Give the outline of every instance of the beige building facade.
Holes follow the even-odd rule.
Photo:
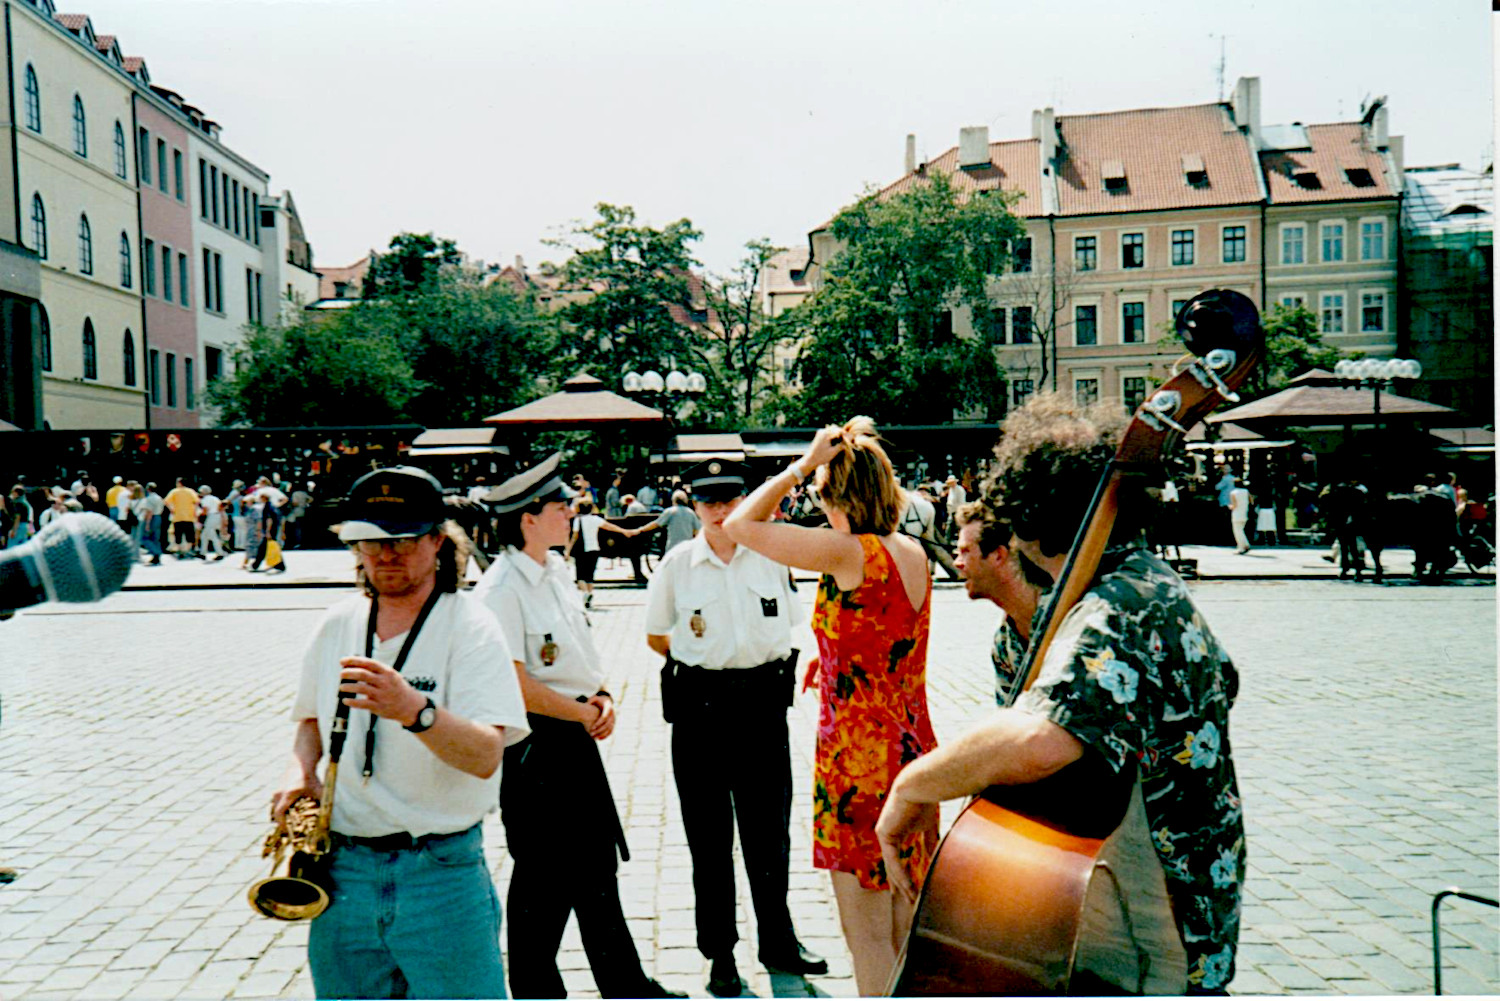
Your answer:
[[[97,56],[98,40],[87,18],[47,17],[44,9],[16,3],[11,8],[10,39],[17,92],[17,193],[21,208],[23,244],[40,257],[41,297],[50,321],[42,342],[43,417],[52,428],[141,426],[145,419],[145,395],[138,368],[134,372],[123,345],[141,340],[142,304],[134,285],[139,236],[132,142],[132,80],[116,60]]]

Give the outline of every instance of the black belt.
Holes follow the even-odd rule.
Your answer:
[[[355,846],[381,852],[389,852],[415,850],[427,844],[448,839],[464,836],[475,828],[471,827],[462,831],[447,833],[434,833],[417,836],[412,835],[408,832],[399,832],[377,837],[349,836],[336,831],[330,832],[332,842],[336,847]]]

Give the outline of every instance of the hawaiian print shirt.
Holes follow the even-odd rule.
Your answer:
[[[1117,772],[1133,759],[1139,763],[1143,800],[1189,962],[1189,991],[1221,991],[1233,978],[1246,854],[1243,818],[1229,741],[1229,712],[1237,693],[1238,676],[1226,652],[1210,632],[1181,579],[1161,560],[1140,548],[1107,553],[1101,579],[1066,616],[1049,649],[1036,683],[1015,701],[1015,708],[1049,718],[1103,757]]]
[[[1015,693],[1014,689],[1018,682],[1018,675],[1024,663],[1027,645],[1021,638],[1011,619],[1007,616],[995,633],[993,648],[991,654],[995,675],[995,696],[997,705],[1003,707],[1009,705]]]

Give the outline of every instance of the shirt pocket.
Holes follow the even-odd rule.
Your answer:
[[[781,654],[781,648],[788,643],[790,617],[789,596],[779,580],[757,578],[747,583],[746,605],[749,618],[747,633],[758,649],[758,654],[763,660]],[[766,613],[774,608],[774,614]]]

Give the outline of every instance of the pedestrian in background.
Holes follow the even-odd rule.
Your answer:
[[[165,507],[162,499],[156,492],[156,483],[148,482],[144,489],[136,485],[136,497],[133,510],[136,520],[133,532],[133,537],[139,548],[143,548],[151,557],[147,564],[160,566],[163,553],[159,540],[159,522]]]
[[[700,530],[702,523],[690,505],[686,492],[679,490],[672,494],[672,506],[662,513],[651,523],[627,531],[631,537],[666,527],[664,554],[672,551],[677,545],[691,540]]]
[[[1249,519],[1252,501],[1249,491],[1241,485],[1239,479],[1231,476],[1231,486],[1228,506],[1232,530],[1237,554],[1247,554],[1250,547],[1246,534],[1246,527]]]
[[[177,477],[174,488],[164,498],[165,506],[170,513],[171,531],[169,550],[180,559],[194,555],[197,542],[197,520],[200,494],[184,484],[183,477]]]
[[[29,540],[34,530],[31,506],[25,495],[24,485],[16,484],[11,490],[9,504],[9,522],[5,533],[8,546],[20,545]]]
[[[244,495],[244,480],[237,479],[233,481],[231,490],[224,500],[229,510],[232,530],[231,549],[242,552],[247,549],[249,524],[247,514],[247,505]]]
[[[224,522],[223,501],[213,494],[210,486],[205,484],[199,487],[199,508],[203,521],[200,554],[200,558],[208,559],[210,546],[215,551],[215,560],[223,560],[226,556],[222,535]]]
[[[601,547],[599,533],[602,529],[628,538],[630,532],[605,520],[596,513],[594,504],[584,493],[575,503],[576,516],[572,535],[567,544],[565,555],[572,555],[575,561],[578,589],[584,593],[584,608],[592,607],[595,572]],[[578,552],[574,554],[574,545],[578,545]],[[640,578],[639,564],[636,577]]]

